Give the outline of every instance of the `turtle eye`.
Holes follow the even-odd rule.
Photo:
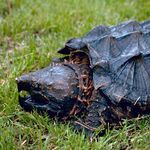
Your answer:
[[[30,95],[28,91],[23,90],[19,92],[19,96],[23,98],[25,98]]]

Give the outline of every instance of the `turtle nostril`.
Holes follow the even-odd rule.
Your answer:
[[[29,96],[30,95],[28,91],[23,90],[19,92],[19,96],[23,98],[25,98]]]

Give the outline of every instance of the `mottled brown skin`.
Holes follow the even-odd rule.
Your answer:
[[[99,26],[95,28],[82,38],[76,38],[69,40],[64,47],[58,53],[67,54],[64,58],[58,58],[54,59],[50,66],[35,72],[17,78],[18,90],[19,92],[23,91],[27,91],[28,95],[24,97],[19,96],[19,102],[22,108],[27,111],[37,110],[39,113],[43,113],[47,112],[50,117],[63,121],[73,120],[72,121],[76,130],[80,131],[85,130],[86,135],[91,136],[98,128],[102,123],[105,127],[109,125],[113,126],[119,123],[124,119],[129,119],[148,114],[150,114],[150,21],[146,21],[142,23],[139,23],[135,21],[130,21],[111,27]]]

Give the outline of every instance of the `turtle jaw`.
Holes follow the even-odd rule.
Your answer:
[[[16,77],[17,86],[19,94],[19,103],[22,108],[26,111],[32,111],[33,109],[32,105],[30,104],[32,101],[32,99],[29,90],[30,92],[30,84],[26,82],[23,81],[21,77],[17,78]],[[23,97],[21,94],[21,92],[24,92],[25,94]]]
[[[25,111],[30,112],[31,112],[35,110],[40,114],[48,114],[48,116],[52,118],[56,118],[60,120],[63,120],[64,117],[67,116],[68,112],[72,109],[73,106],[76,101],[75,100],[70,98],[71,97],[66,97],[63,99],[58,99],[53,95],[49,92],[42,89],[34,89],[30,83],[30,81],[27,85],[27,83],[22,81],[22,77],[21,77],[17,79],[19,96],[19,103],[20,105]],[[20,95],[23,94],[20,92],[24,92],[27,94],[24,96]]]
[[[29,112],[34,110],[35,109],[40,110],[41,112],[45,110],[45,111],[47,110],[43,108],[45,107],[46,108],[48,104],[49,102],[44,95],[41,94],[40,89],[36,90],[32,90],[33,86],[32,88],[32,82],[29,81],[31,80],[29,80],[27,75],[24,75],[16,79],[17,84],[18,88],[19,96],[19,103],[20,105],[24,110]],[[24,95],[22,95],[22,92],[26,94]],[[43,109],[40,109],[41,108]]]

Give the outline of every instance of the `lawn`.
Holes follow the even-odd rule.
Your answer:
[[[150,18],[150,0],[43,0],[0,0],[0,149],[3,150],[23,149],[28,150],[54,149],[71,150],[105,149],[126,150],[133,149],[150,150],[150,117],[145,117],[139,120],[135,119],[128,121],[126,119],[120,129],[107,130],[107,133],[97,141],[90,142],[83,134],[80,135],[73,132],[69,124],[61,124],[48,119],[48,117],[42,117],[35,112],[30,114],[23,111],[18,104],[18,96],[15,78],[21,75],[46,66],[50,63],[52,58],[58,56],[57,50],[62,47],[69,38],[81,36],[97,25],[103,24],[104,25],[113,25],[126,20],[133,19],[140,21],[143,21]]]

